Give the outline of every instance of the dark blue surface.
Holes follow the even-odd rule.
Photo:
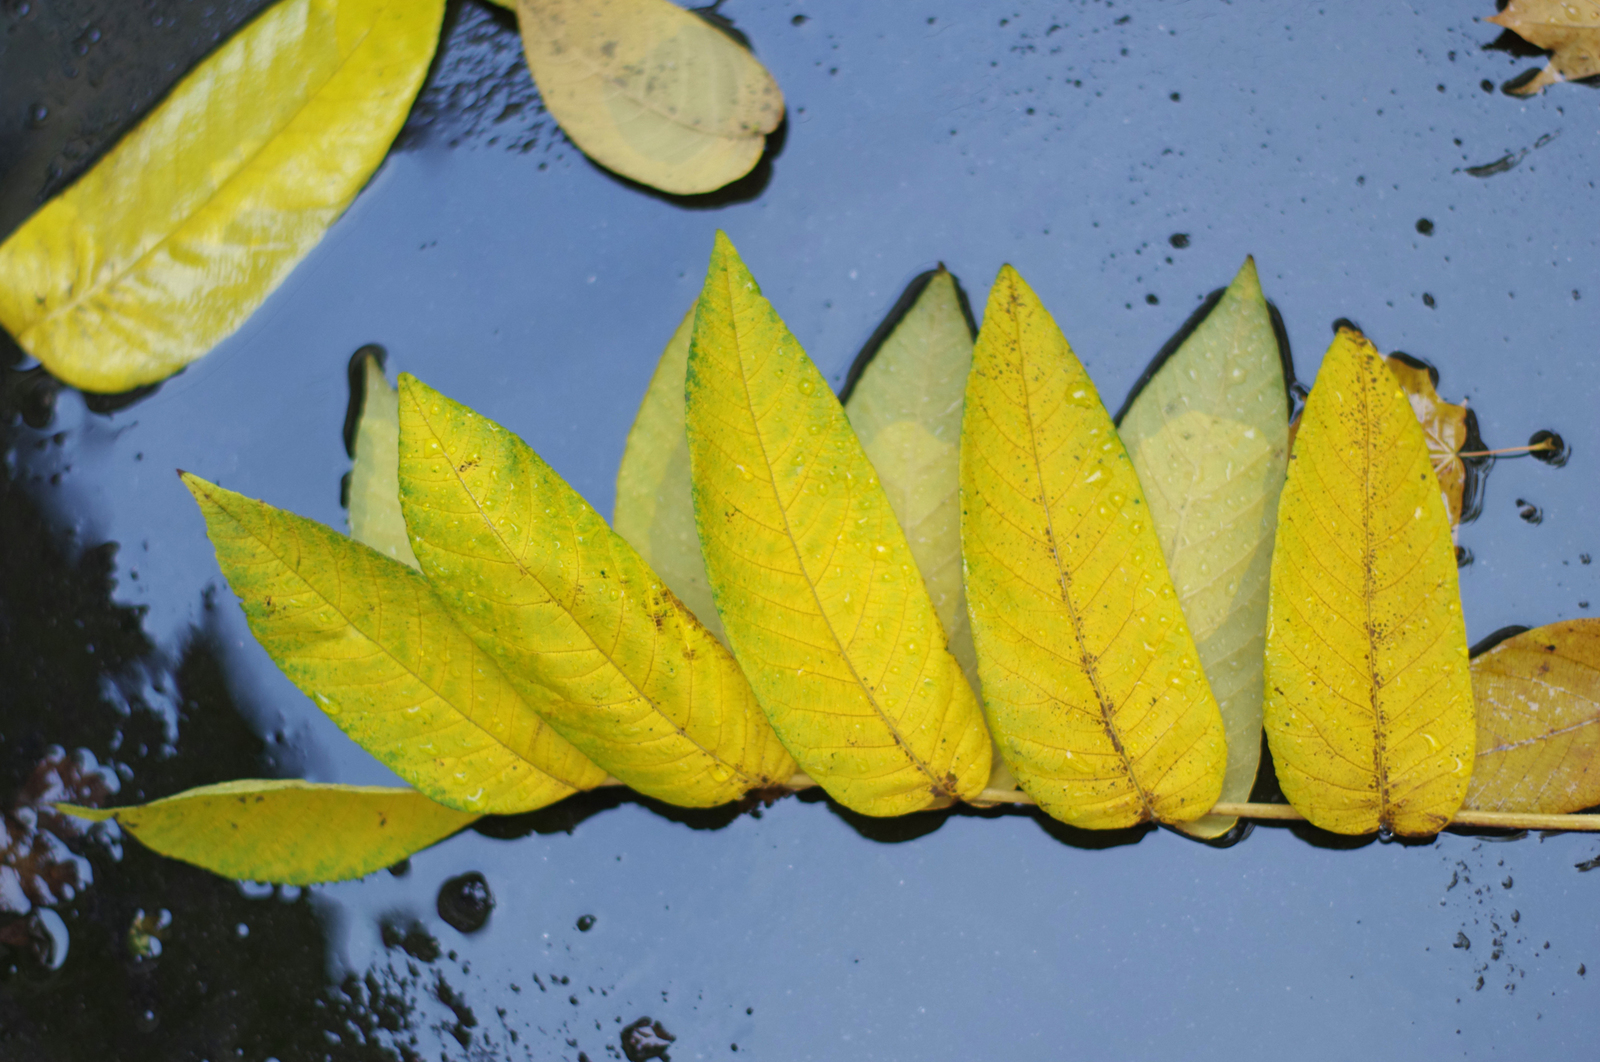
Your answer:
[[[38,452],[20,427],[11,459],[18,477],[63,470],[28,489],[84,542],[120,541],[115,601],[148,607],[143,630],[171,654],[196,622],[214,630],[232,695],[260,733],[282,731],[309,778],[368,784],[393,780],[278,674],[234,609],[176,466],[338,527],[346,358],[368,341],[387,346],[391,371],[408,371],[515,430],[606,513],[624,437],[661,347],[696,294],[715,227],[725,228],[805,348],[836,382],[910,277],[944,260],[980,307],[998,266],[1014,263],[1050,307],[1113,409],[1167,336],[1252,253],[1284,319],[1301,379],[1310,381],[1337,317],[1353,318],[1384,351],[1401,349],[1437,364],[1445,398],[1469,397],[1488,446],[1517,445],[1543,427],[1561,432],[1575,454],[1563,470],[1522,458],[1493,468],[1481,518],[1461,530],[1476,559],[1461,578],[1469,635],[1583,615],[1600,582],[1578,555],[1600,552],[1596,365],[1600,355],[1600,93],[1567,85],[1525,101],[1481,89],[1537,62],[1490,50],[1492,3],[1285,5],[1279,2],[1016,5],[729,2],[723,6],[777,77],[789,100],[788,137],[760,196],[715,210],[688,209],[634,189],[588,164],[540,114],[507,24],[464,3],[415,128],[323,243],[237,335],[144,401],[106,418],[65,392],[49,429],[67,440]],[[672,1058],[1352,1059],[1589,1057],[1600,1028],[1600,876],[1573,869],[1600,847],[1580,835],[1331,849],[1270,827],[1223,851],[1161,831],[1104,851],[1061,842],[1027,816],[952,817],[933,833],[895,845],[870,841],[826,805],[789,800],[718,830],[694,830],[632,803],[599,812],[565,832],[500,841],[469,832],[413,859],[410,874],[310,890],[327,930],[329,977],[385,969],[417,1004],[406,1033],[424,1058],[609,1057],[623,1025],[648,1013],[677,1035]],[[498,902],[485,931],[464,938],[433,913],[439,883],[466,870],[483,871]],[[380,920],[418,918],[449,952],[431,969],[380,943]],[[1485,179],[1463,169],[1528,149],[1516,167]],[[456,992],[478,1022],[454,1036]],[[1518,519],[1518,498],[1543,507],[1542,525]],[[113,863],[94,888],[119,888]]]

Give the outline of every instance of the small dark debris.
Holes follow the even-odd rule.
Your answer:
[[[1427,236],[1432,236],[1435,227],[1433,222],[1427,218],[1421,218],[1415,223],[1415,228],[1418,233]]]
[[[1495,85],[1490,79],[1484,79],[1480,81],[1480,89],[1486,93],[1493,93]]]
[[[1464,932],[1458,931],[1456,938],[1452,946],[1454,948],[1464,950],[1470,950],[1471,944],[1470,939],[1466,936]]]
[[[1527,153],[1525,148],[1522,152],[1508,153],[1489,163],[1467,167],[1462,171],[1469,175],[1478,178],[1485,178],[1509,171],[1514,168],[1520,163]]]
[[[1471,565],[1475,559],[1473,553],[1468,547],[1461,545],[1457,545],[1455,549],[1455,557],[1458,568],[1464,568]]]
[[[1190,244],[1190,235],[1186,233],[1174,233],[1169,238],[1169,244],[1173,247],[1179,249],[1187,248]]]
[[[1580,964],[1578,968],[1577,972],[1580,977],[1586,976],[1586,964]]]
[[[1597,869],[1600,869],[1600,854],[1588,860],[1575,864],[1575,868],[1581,872],[1585,872]]]
[[[1145,296],[1145,302],[1150,305],[1159,305],[1159,299],[1157,295],[1153,293],[1150,293]]]
[[[1422,300],[1425,306],[1433,309],[1436,305],[1436,301],[1433,295],[1425,292],[1422,296]]]
[[[393,923],[386,922],[380,926],[381,939],[385,947],[389,949],[398,948],[415,959],[424,963],[434,963],[440,956],[440,946],[437,940],[420,925],[414,923],[404,928]]]
[[[620,1041],[624,1053],[629,1062],[643,1062],[648,1059],[659,1058],[670,1062],[668,1050],[676,1038],[657,1022],[648,1017],[641,1017],[623,1028]]]
[[[1178,92],[1172,92],[1168,98],[1173,102],[1181,102],[1181,94]]]
[[[802,14],[796,14],[790,20],[792,25],[797,27],[803,25],[809,21],[809,16]]]
[[[1591,564],[1591,557],[1588,553],[1579,554],[1580,564],[1587,565]]]
[[[1536,505],[1519,497],[1516,501],[1520,518],[1532,525],[1541,524],[1543,517],[1542,509]]]
[[[587,932],[592,929],[596,922],[596,916],[589,914],[585,914],[578,918],[576,924],[577,929],[581,932]]]
[[[487,921],[494,905],[494,900],[483,874],[474,871],[445,880],[439,891],[436,906],[439,916],[447,923],[462,933],[472,933],[481,929]]]

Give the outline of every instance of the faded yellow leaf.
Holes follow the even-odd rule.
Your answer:
[[[692,306],[667,344],[630,430],[617,477],[613,526],[711,633],[725,642],[723,628],[711,594],[694,519],[684,407],[684,384],[694,317]]]
[[[1220,800],[1247,802],[1258,773],[1262,732],[1262,673],[1272,546],[1288,453],[1288,405],[1281,353],[1253,261],[1248,258],[1219,302],[1133,399],[1118,429],[1142,484],[1168,568],[1207,679],[1220,707],[1227,737],[1228,763]],[[1198,837],[1215,838],[1231,829],[1236,819],[1209,815],[1179,828]]]
[[[357,878],[390,866],[471,824],[480,815],[447,808],[410,789],[315,784],[297,780],[242,780],[200,787],[139,806],[116,808],[87,808],[64,804],[56,806],[70,815],[97,821],[112,819],[156,852],[237,880],[306,885]]]
[[[324,526],[185,474],[183,480],[200,505],[221,568],[241,603],[254,636],[289,678],[350,736],[409,783],[437,802],[475,813],[509,814],[535,809],[602,782],[606,775],[549,727],[495,665],[455,623],[422,575]]]
[[[1385,360],[1398,381],[1423,429],[1426,445],[1434,472],[1439,481],[1453,535],[1461,520],[1468,471],[1460,455],[1469,438],[1467,406],[1447,403],[1437,394],[1433,375],[1426,366],[1399,355],[1389,355]]]
[[[518,0],[519,23],[529,67],[545,106],[575,144],[593,159],[622,175],[673,194],[693,194],[713,191],[747,174],[762,156],[766,135],[776,130],[785,113],[782,93],[768,71],[746,49],[696,15],[665,0]]]
[[[978,796],[990,774],[991,746],[975,697],[946,646],[945,636],[896,515],[831,389],[764,297],[727,238],[719,231],[696,316],[688,370],[686,408],[696,515],[710,582],[733,649],[774,726],[805,772],[844,805],[868,815],[897,815]]]
[[[966,394],[961,463],[966,586],[988,719],[1008,764],[1026,791],[1053,817],[1084,828],[1117,828],[1148,821],[1183,822],[1199,818],[1218,800],[1227,756],[1222,720],[1174,593],[1139,481],[1093,385],[1050,315],[1014,269],[1005,266],[991,289]]]
[[[1292,804],[1314,824],[1337,833],[1357,834],[1386,829],[1402,835],[1430,835],[1445,827],[1461,804],[1473,765],[1474,737],[1470,676],[1449,522],[1421,427],[1393,373],[1361,333],[1342,328],[1325,357],[1305,407],[1279,507],[1266,650],[1266,727],[1281,788]]]
[[[1511,90],[1520,96],[1540,92],[1551,84],[1600,74],[1600,0],[1510,0],[1504,10],[1485,20],[1511,30],[1534,45],[1555,52],[1548,64],[1530,81]]]
[[[1600,805],[1600,620],[1581,619],[1548,625],[1513,636],[1472,660],[1471,673],[1476,712],[1476,759],[1464,806],[1480,810],[1565,814]]]
[[[49,202],[0,246],[0,324],[55,376],[86,391],[119,392],[161,380],[197,358],[239,327],[318,241],[378,167],[409,111],[434,55],[444,0],[283,0],[271,6],[182,79],[167,98],[66,192]]]
[[[712,806],[790,779],[795,765],[773,732],[733,657],[688,611],[626,542],[517,436],[404,374],[400,379],[400,477],[402,506],[417,556],[441,600],[551,725],[589,758],[640,793],[684,806]]]
[[[408,539],[398,495],[398,401],[396,389],[390,385],[377,357],[369,355],[362,359],[364,386],[362,404],[356,432],[348,501],[350,537],[414,569],[421,570]]]

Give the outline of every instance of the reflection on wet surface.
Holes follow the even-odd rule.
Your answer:
[[[1117,402],[1188,315],[1253,252],[1303,381],[1312,378],[1336,316],[1357,317],[1382,350],[1404,349],[1440,367],[1451,400],[1469,396],[1487,446],[1559,435],[1556,453],[1498,461],[1463,540],[1462,588],[1471,636],[1582,615],[1596,594],[1595,377],[1592,194],[1596,94],[1570,85],[1522,102],[1494,90],[1527,64],[1454,4],[1387,12],[1180,5],[859,5],[732,0],[722,6],[778,77],[789,103],[788,135],[755,191],[688,205],[646,194],[584,161],[542,115],[507,14],[469,0],[451,5],[446,44],[398,151],[318,250],[235,338],[151,394],[92,402],[56,383],[13,348],[0,349],[0,800],[7,801],[5,867],[39,871],[0,915],[0,1058],[381,1059],[852,1057],[1059,1056],[1063,1026],[1090,1057],[1371,1057],[1582,1057],[1600,1022],[1593,838],[1450,836],[1418,847],[1261,825],[1224,850],[1151,829],[1087,835],[1015,809],[866,820],[814,794],[690,812],[609,790],[475,828],[365,881],[296,891],[234,884],[38,814],[40,794],[59,784],[87,800],[139,801],[225,778],[295,776],[375,785],[394,781],[285,681],[248,636],[175,466],[338,527],[349,352],[381,343],[391,372],[409,371],[515,429],[603,512],[628,424],[664,341],[696,294],[714,226],[728,228],[801,341],[837,385],[909,280],[945,260],[978,303],[1002,260],[1017,263],[1056,315],[1109,401]],[[79,165],[126,121],[90,89],[90,58],[165,47],[182,64],[253,4],[151,6],[188,34],[182,48],[131,34],[84,0],[59,11],[28,77],[56,93],[36,120],[4,54],[0,230],[24,218],[59,157]],[[143,69],[143,95],[102,78],[102,89],[140,106],[174,69]],[[0,4],[10,42],[47,13]],[[102,35],[68,58],[89,23]],[[1488,181],[1471,171],[1516,157]]]

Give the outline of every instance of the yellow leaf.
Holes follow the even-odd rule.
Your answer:
[[[1429,835],[1445,827],[1461,804],[1473,763],[1474,729],[1466,644],[1449,523],[1420,425],[1395,377],[1363,335],[1342,328],[1325,357],[1301,420],[1280,505],[1273,561],[1266,657],[1266,727],[1280,785],[1292,804],[1312,823],[1337,833],[1360,834],[1384,828],[1402,835]]]
[[[1480,810],[1565,814],[1600,805],[1600,620],[1582,619],[1548,625],[1513,636],[1471,661],[1472,691],[1476,704],[1476,759],[1464,806]]]
[[[1600,0],[1511,0],[1504,10],[1485,20],[1509,29],[1538,47],[1555,51],[1549,62],[1531,81],[1510,90],[1521,96],[1539,92],[1551,84],[1600,74]]]
[[[1220,800],[1247,802],[1257,774],[1262,736],[1262,674],[1271,556],[1278,501],[1287,465],[1288,401],[1278,342],[1252,259],[1247,260],[1219,302],[1131,401],[1119,428],[1150,508],[1150,515],[1204,671],[1221,710],[1227,739],[1228,763]],[[1231,829],[1236,819],[1209,815],[1179,828],[1198,837],[1215,838]]]
[[[1390,355],[1385,360],[1398,381],[1423,429],[1425,441],[1434,472],[1441,485],[1441,493],[1453,533],[1461,521],[1464,497],[1468,476],[1467,466],[1460,455],[1469,438],[1467,406],[1447,403],[1437,393],[1433,376],[1427,366],[1399,355]]]
[[[357,426],[348,500],[350,537],[417,570],[421,570],[408,539],[398,495],[398,400],[396,390],[389,384],[378,358],[368,355],[362,359],[364,382],[361,410]]]
[[[529,67],[545,106],[575,144],[594,160],[626,177],[678,195],[711,192],[750,172],[761,156],[767,135],[777,129],[785,112],[782,94],[773,78],[749,51],[697,16],[665,0],[518,0],[519,23]]]
[[[404,374],[400,380],[400,476],[402,505],[418,558],[437,592],[479,646],[497,660],[548,721],[590,759],[639,792],[682,806],[712,806],[790,779],[795,765],[765,720],[744,677],[728,651],[700,625],[632,548],[518,437]]]
[[[1171,583],[1136,474],[1090,380],[1046,309],[1014,269],[1006,265],[991,290],[967,388],[961,459],[966,587],[988,718],[1007,762],[1023,787],[1050,815],[1078,827],[1114,829],[1147,821],[1182,822],[1198,818],[1217,801],[1228,756],[1221,717],[1207,683]]]
[[[89,808],[66,804],[55,805],[62,812],[93,821],[113,820],[154,851],[233,879],[294,885],[306,885],[357,878],[392,865],[454,833],[481,816],[440,805],[411,789],[317,784],[296,780],[241,780],[200,787],[142,805],[118,808]]]
[[[286,675],[349,735],[408,782],[436,801],[475,813],[515,813],[541,807],[603,781],[606,775],[551,729],[511,685],[494,662],[473,645],[419,574],[328,528],[185,474],[183,479],[201,507],[221,568],[242,604],[253,634]]]
[[[694,519],[684,407],[684,383],[695,311],[691,306],[665,348],[629,434],[617,477],[613,527],[714,636],[726,641],[708,583]]]
[[[189,73],[163,102],[78,182],[40,210],[0,247],[0,323],[56,376],[86,391],[118,392],[161,380],[197,358],[238,327],[321,238],[381,162],[406,117],[433,57],[444,0],[280,0]]]
[[[725,235],[718,233],[696,318],[687,377],[687,418],[696,515],[710,582],[731,643],[773,725],[807,774],[844,805],[866,815],[892,816],[979,795],[990,773],[990,745],[975,698],[951,654],[902,530],[834,394],[761,293]]]

